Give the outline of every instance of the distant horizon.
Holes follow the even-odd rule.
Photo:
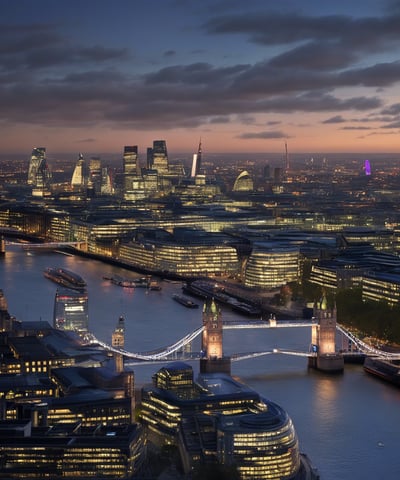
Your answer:
[[[337,151],[315,151],[293,152],[288,151],[289,158],[296,159],[300,157],[327,156],[340,158],[345,156],[362,157],[366,159],[371,158],[399,156],[400,161],[400,151],[396,152],[387,152]],[[113,157],[114,159],[123,158],[123,148],[118,151],[88,151],[80,150],[65,152],[67,151],[49,151],[44,145],[39,146],[46,148],[46,158],[49,160],[56,159],[61,156],[64,161],[69,157],[72,162],[78,159],[78,155],[81,153],[85,159],[89,159],[93,157]],[[231,157],[238,161],[238,157],[248,157],[253,158],[268,157],[285,158],[285,151],[253,152],[214,152],[203,151],[203,161],[207,161],[207,158],[212,159],[212,157]],[[6,160],[6,157],[19,158],[22,160],[29,160],[31,156],[32,150],[28,152],[0,152],[0,160]],[[168,154],[170,161],[182,156],[188,160],[192,160],[192,155],[196,152],[180,151],[170,151],[167,143]],[[146,158],[147,151],[139,151],[139,159]],[[241,159],[245,162],[246,158]]]

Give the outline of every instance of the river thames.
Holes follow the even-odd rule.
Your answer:
[[[397,480],[400,474],[400,389],[367,375],[359,365],[346,365],[343,374],[329,375],[307,369],[307,358],[281,355],[266,355],[258,358],[232,363],[232,375],[284,408],[292,418],[299,438],[301,451],[307,454],[318,469],[322,480],[371,480],[376,479]],[[141,276],[132,272],[94,260],[54,252],[29,254],[16,246],[7,246],[6,256],[0,260],[0,286],[7,300],[9,313],[19,320],[30,321],[45,320],[52,324],[53,308],[56,285],[42,276],[46,267],[62,266],[79,274],[86,280],[89,300],[89,327],[98,339],[109,343],[119,316],[125,317],[125,348],[133,352],[145,352],[169,345],[201,325],[201,309],[188,309],[174,301],[171,296],[181,291],[181,283],[162,281],[160,291],[147,291],[141,288],[128,289],[117,286],[103,279],[103,275]],[[303,351],[308,351],[311,335],[310,328],[224,330],[224,353],[228,355],[241,352],[270,351],[275,348]],[[134,366],[136,386],[150,382],[152,374],[163,365]],[[223,320],[246,320],[244,316],[222,309]],[[193,343],[193,351],[199,350],[199,338]],[[197,362],[192,362],[194,370],[198,371]]]

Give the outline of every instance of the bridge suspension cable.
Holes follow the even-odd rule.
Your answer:
[[[92,334],[87,335],[88,341],[93,344],[95,343],[112,352],[121,354],[128,359],[153,362],[165,360],[169,360],[169,356],[180,350],[185,346],[190,343],[202,333],[204,327],[202,326],[197,329],[189,333],[171,345],[156,351],[146,352],[132,352],[114,347],[98,339]],[[255,321],[257,322],[235,323],[224,323],[223,328],[228,329],[273,328],[286,328],[309,327],[317,324],[314,322],[305,322],[301,321],[293,322],[280,321],[271,324],[267,321]],[[395,359],[400,357],[398,353],[385,352],[364,342],[357,337],[338,323],[336,327],[338,331],[344,335],[356,345],[360,352],[382,357]],[[274,349],[270,351],[235,354],[231,355],[231,361],[237,361],[272,354],[282,354],[306,357],[315,355],[309,352],[302,352],[279,349]]]

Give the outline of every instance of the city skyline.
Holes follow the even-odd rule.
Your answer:
[[[200,137],[207,152],[283,152],[286,141],[291,152],[399,152],[400,106],[396,92],[400,78],[400,65],[397,54],[400,38],[400,1],[318,2],[314,0],[301,4],[293,0],[277,2],[255,0],[246,3],[235,1],[182,2],[177,0],[119,1],[54,2],[47,0],[13,2],[6,0],[1,5],[2,19],[0,61],[0,89],[2,137],[0,149],[3,153],[25,153],[40,144],[55,152],[92,151],[116,153],[122,145],[151,145],[154,139],[165,139],[170,150],[177,153],[195,151]]]

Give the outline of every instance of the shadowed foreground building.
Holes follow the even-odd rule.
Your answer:
[[[144,458],[143,453],[144,443],[140,425],[127,425],[123,427],[82,427],[80,422],[69,424],[62,424],[52,427],[33,427],[31,421],[2,421],[0,425],[0,477],[13,479],[30,478],[72,479],[81,478],[130,478],[139,469]]]
[[[290,417],[281,407],[270,401],[263,398],[256,392],[223,373],[208,373],[200,374],[196,383],[193,378],[193,370],[188,364],[177,362],[160,369],[153,377],[153,386],[143,387],[141,417],[150,439],[155,445],[172,444],[178,447],[184,471],[188,473],[199,465],[216,463],[236,467],[242,479],[266,479],[285,480],[318,479],[318,474],[313,471],[306,457],[300,454],[297,436]]]

